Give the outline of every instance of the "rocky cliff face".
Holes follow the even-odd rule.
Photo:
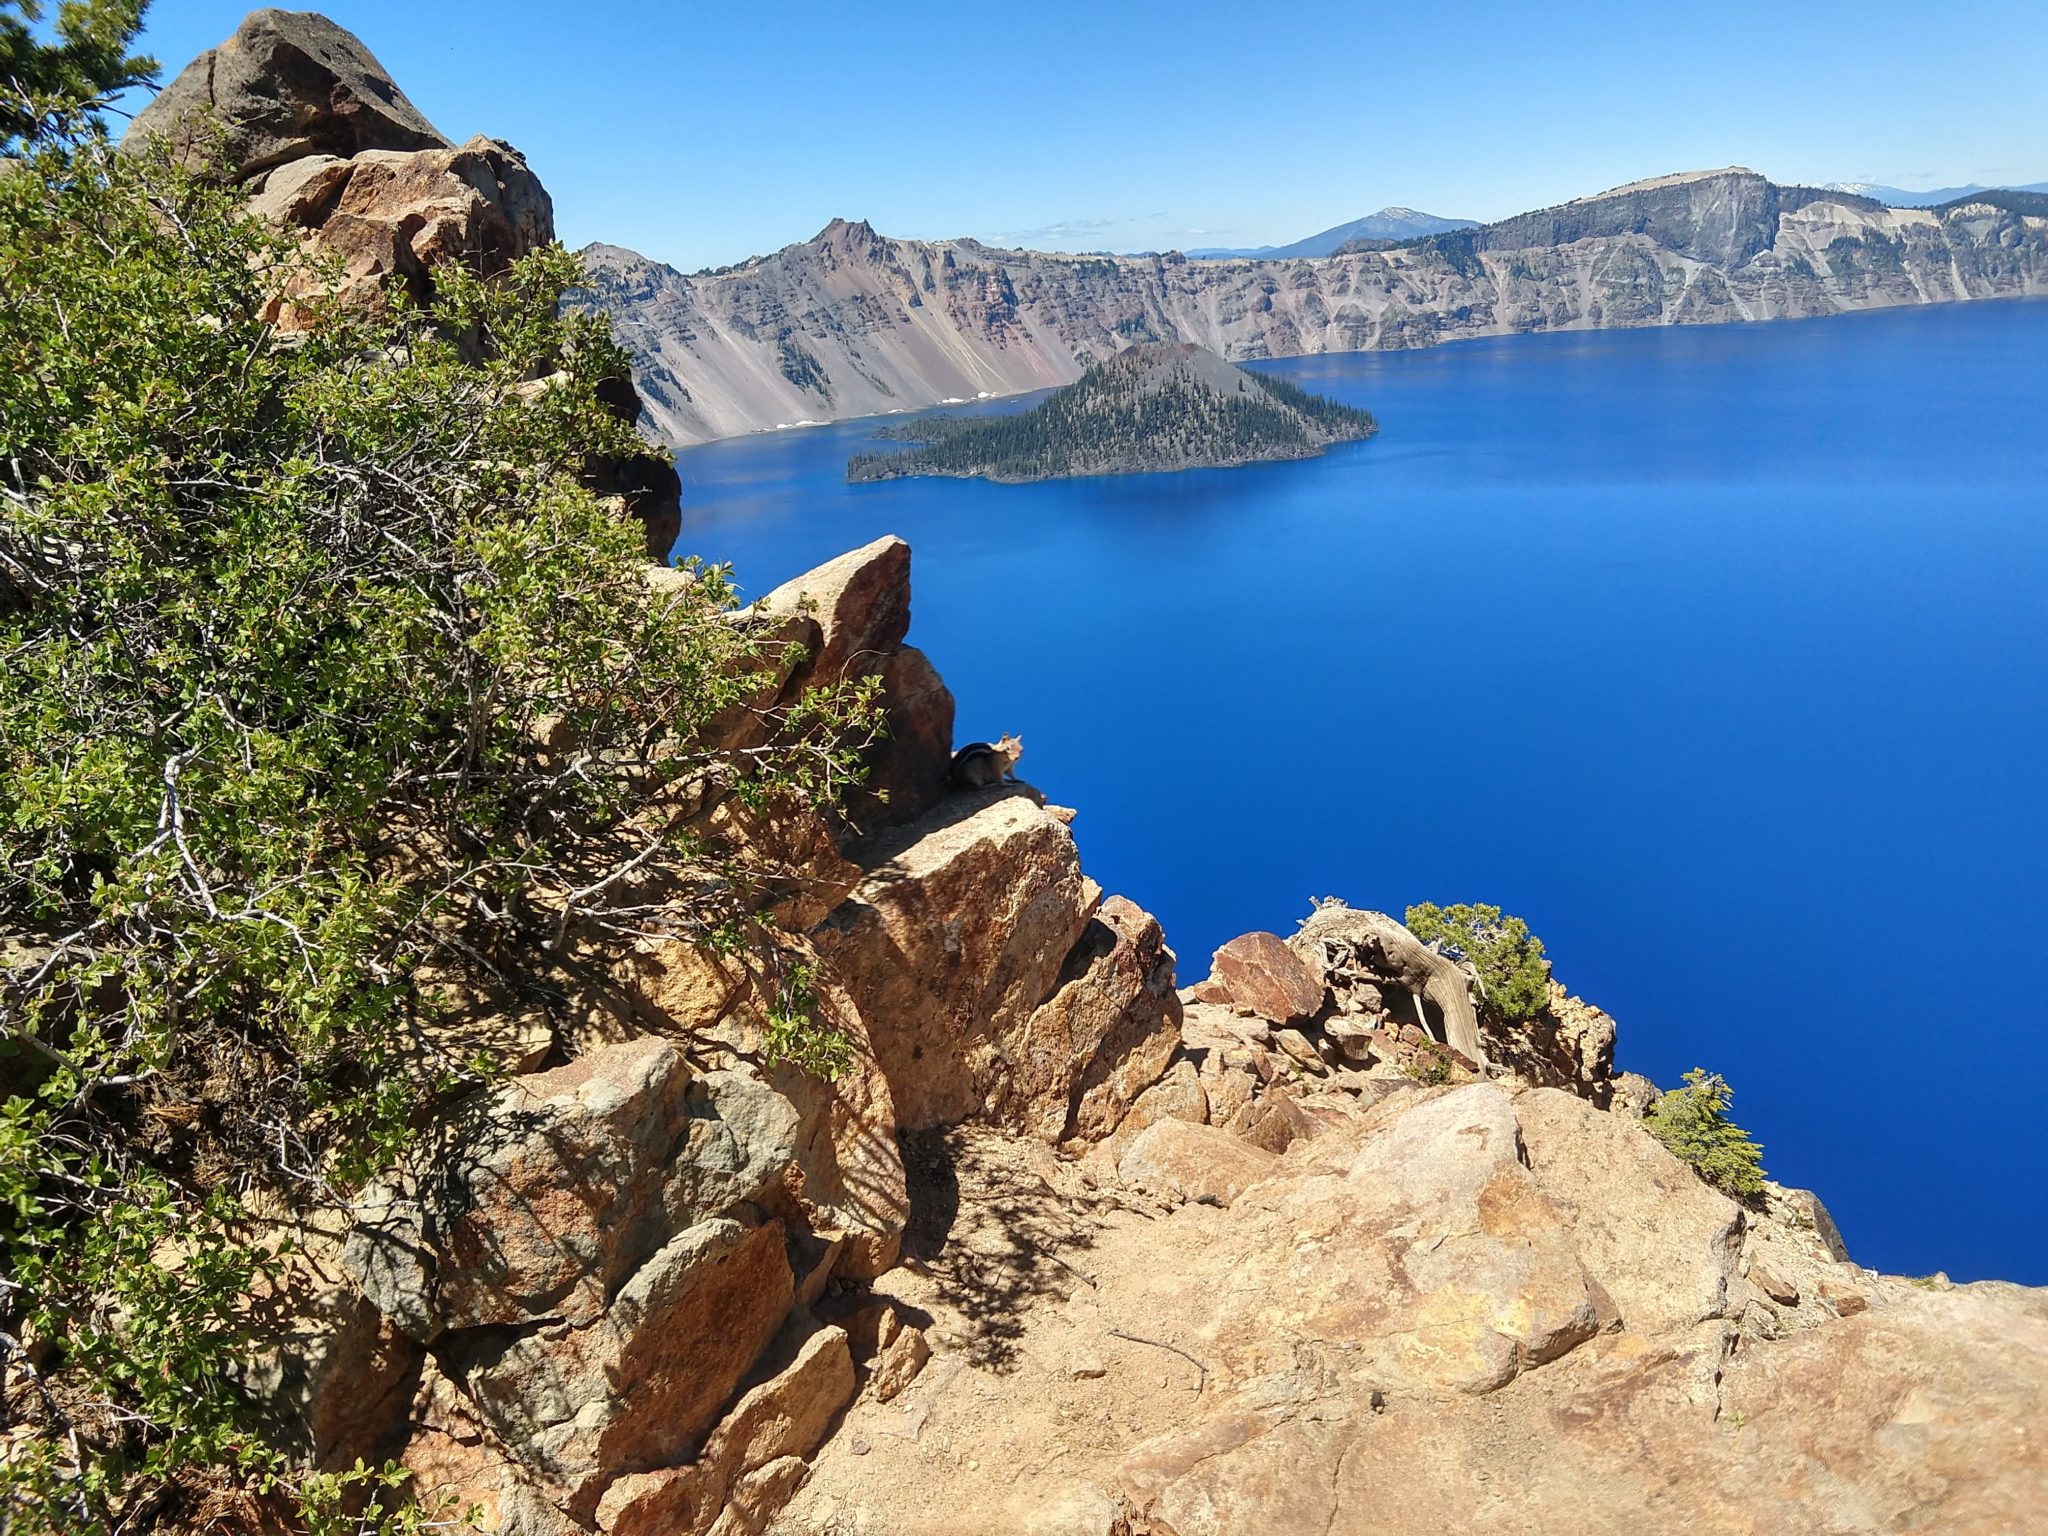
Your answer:
[[[1471,337],[1546,330],[1808,317],[1867,308],[2048,292],[2048,221],[1975,203],[1944,211],[1888,209],[1857,195],[1778,186],[1748,170],[1660,178],[1494,225],[1320,259],[1190,261],[1178,256],[1086,257],[991,249],[973,241],[892,241],[865,225],[835,221],[812,240],[723,272],[687,276],[615,246],[589,248],[590,299],[609,313],[635,364],[653,427],[676,446],[785,425],[866,415],[1070,383],[1093,363],[1138,340],[1193,342],[1232,360],[1422,346]]]
[[[1475,1011],[1464,973],[1383,915],[1322,903],[1293,935],[1246,934],[1184,990],[1159,924],[1085,876],[1067,813],[1023,785],[948,791],[951,698],[908,638],[909,550],[885,538],[773,593],[767,617],[811,658],[764,677],[764,700],[864,672],[885,680],[894,730],[872,766],[900,791],[857,828],[765,826],[800,894],[770,906],[780,944],[814,968],[817,1011],[854,1045],[854,1069],[830,1083],[775,1062],[765,1047],[775,998],[746,970],[678,943],[651,942],[604,979],[563,1064],[529,1071],[448,1108],[403,1169],[309,1232],[256,1385],[327,1464],[393,1455],[426,1497],[480,1506],[485,1529],[529,1536],[1005,1532],[1087,1536],[1579,1530],[2020,1530],[2048,1496],[2048,1292],[1901,1282],[1855,1266],[1815,1197],[1777,1188],[1748,1208],[1707,1187],[1641,1126],[1642,1085],[1615,1076],[1615,1021],[1556,986],[1538,1017],[1507,1031]]]

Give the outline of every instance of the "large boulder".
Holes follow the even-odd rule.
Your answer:
[[[1054,990],[1066,960],[1100,902],[1100,890],[1082,875],[1072,837],[1065,825],[1021,793],[954,798],[908,826],[886,832],[859,852],[867,875],[849,898],[812,935],[821,956],[839,975],[868,1027],[902,1127],[909,1131],[993,1114],[1011,1098],[1008,1087],[1031,1017]]]
[[[1122,896],[1111,896],[1103,904],[1067,958],[1055,993],[1031,1015],[1013,1052],[1007,1113],[1042,1139],[1096,1141],[1116,1130],[1134,1101],[1162,1075],[1180,1043],[1181,1004],[1174,988],[1174,956],[1156,919]]]
[[[1528,1163],[1538,1183],[1570,1227],[1581,1259],[1612,1299],[1622,1325],[1646,1334],[1666,1334],[1726,1315],[1745,1223],[1740,1207],[1702,1181],[1633,1120],[1601,1111],[1576,1094],[1556,1089],[1536,1089],[1516,1097],[1514,1109]]]
[[[928,657],[915,647],[901,646],[880,663],[879,675],[882,687],[880,704],[888,719],[887,733],[866,754],[867,778],[847,796],[847,813],[856,826],[873,827],[904,824],[924,814],[946,796],[953,746],[956,701]]]
[[[1278,1160],[1275,1154],[1216,1127],[1163,1117],[1140,1132],[1124,1150],[1116,1165],[1119,1178],[1125,1184],[1170,1201],[1197,1200],[1227,1206],[1252,1185],[1271,1173]]]
[[[585,1324],[605,1314],[620,1286],[679,1233],[712,1215],[763,1199],[778,1186],[795,1155],[799,1117],[784,1097],[743,1071],[694,1073],[667,1041],[645,1037],[595,1052],[563,1068],[514,1080],[461,1106],[430,1134],[407,1175],[370,1188],[359,1202],[343,1260],[365,1296],[412,1337],[431,1342],[448,1329],[525,1325],[540,1317]]]
[[[1513,1105],[1497,1087],[1475,1085],[1441,1094],[1382,1124],[1368,1116],[1311,1141],[1299,1173],[1263,1192],[1257,1212],[1218,1253],[1217,1285],[1228,1293],[1216,1318],[1217,1339],[1245,1375],[1285,1368],[1290,1338],[1320,1339],[1352,1351],[1349,1369],[1379,1388],[1483,1393],[1593,1337],[1607,1308],[1564,1231],[1559,1211],[1525,1163]]]
[[[191,61],[132,122],[122,147],[133,150],[160,138],[176,157],[200,170],[212,167],[217,149],[233,179],[244,180],[279,165],[317,155],[347,158],[366,150],[408,151],[449,148],[449,142],[411,102],[360,40],[321,14],[268,9],[253,10],[226,41]]]
[[[879,670],[906,637],[910,621],[910,548],[901,538],[887,535],[816,568],[769,592],[762,604],[772,614],[804,613],[814,616],[820,627],[820,642],[809,669],[808,680],[824,683]]]
[[[1384,1410],[1282,1390],[1142,1448],[1127,1461],[1125,1488],[1134,1507],[1182,1536],[1217,1536],[1253,1528],[1268,1536],[1319,1536],[1334,1529],[1514,1536],[1535,1530],[1622,1536],[1651,1531],[1880,1533],[1915,1530],[1996,1533],[2034,1530],[2048,1493],[2048,1451],[2033,1428],[2048,1410],[2048,1325],[1971,1296],[1923,1294],[1729,1357],[1713,1335],[1683,1334],[1650,1349],[1624,1331],[1483,1401],[1393,1399]]]
[[[301,290],[280,303],[277,319],[289,329],[299,322],[295,304],[315,292],[355,309],[381,305],[386,284],[397,278],[420,303],[432,297],[434,268],[454,260],[488,278],[500,275],[515,261],[553,240],[552,201],[517,149],[479,135],[462,145],[409,152],[367,150],[348,160],[285,166],[254,188],[253,206],[282,222],[300,225],[314,256],[339,265],[333,281],[307,279]],[[622,496],[636,487],[619,485]]]
[[[1321,973],[1309,965],[1275,934],[1254,931],[1232,939],[1214,953],[1210,978],[1197,990],[1202,1002],[1223,1004],[1277,1025],[1314,1016],[1323,1005],[1325,993]]]
[[[847,1334],[838,1327],[821,1327],[804,1336],[789,1364],[746,1392],[720,1422],[693,1461],[681,1467],[626,1475],[612,1483],[597,1509],[598,1525],[610,1536],[704,1536],[744,1494],[751,1494],[749,1516],[770,1513],[763,1497],[780,1479],[748,1481],[762,1470],[813,1453],[857,1389]]]
[[[773,1220],[755,1227],[719,1216],[680,1233],[634,1273],[601,1313],[587,1324],[545,1323],[530,1331],[483,1330],[459,1341],[451,1352],[478,1414],[502,1444],[563,1509],[590,1520],[605,1489],[621,1474],[675,1465],[690,1456],[785,1321],[795,1294],[783,1227]]]

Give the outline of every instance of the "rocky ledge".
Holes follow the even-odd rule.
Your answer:
[[[908,636],[910,551],[885,538],[773,593],[768,615],[811,659],[764,678],[763,699],[859,673],[881,678],[892,722],[858,826],[771,829],[801,878],[774,908],[782,944],[814,965],[819,1012],[855,1044],[855,1069],[830,1084],[768,1058],[766,997],[744,973],[679,944],[648,944],[606,984],[578,1030],[532,1045],[533,1070],[449,1110],[411,1163],[306,1246],[257,1382],[326,1464],[396,1456],[425,1497],[478,1505],[485,1529],[527,1536],[999,1532],[1068,1536],[1455,1530],[2021,1530],[2048,1493],[2048,1292],[1891,1279],[1853,1264],[1817,1198],[1776,1187],[1747,1207],[1706,1186],[1639,1123],[1648,1085],[1615,1073],[1613,1020],[1554,984],[1543,1012],[1511,1033],[1485,1024],[1463,972],[1387,916],[1324,902],[1293,932],[1234,939],[1186,989],[1157,922],[1084,875],[1069,820],[1028,785],[948,792],[953,700]]]

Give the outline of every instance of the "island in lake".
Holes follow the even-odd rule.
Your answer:
[[[878,435],[914,445],[904,450],[857,455],[846,466],[849,481],[869,481],[916,475],[982,477],[1001,482],[1231,466],[1316,456],[1333,444],[1370,438],[1379,428],[1370,412],[1310,394],[1284,379],[1248,371],[1192,344],[1148,343],[1130,346],[1027,411],[995,417],[935,418],[890,428]]]

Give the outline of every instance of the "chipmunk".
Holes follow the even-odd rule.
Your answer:
[[[954,754],[949,771],[949,782],[957,789],[982,789],[1013,780],[1015,766],[1022,753],[1021,738],[1007,733],[994,743],[980,742],[969,743]]]

